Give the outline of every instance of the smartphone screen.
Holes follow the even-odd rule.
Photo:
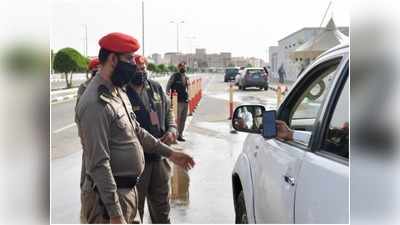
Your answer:
[[[274,110],[270,110],[272,111],[264,111],[263,114],[263,137],[266,138],[272,138],[276,137],[277,133],[276,124],[276,111]]]

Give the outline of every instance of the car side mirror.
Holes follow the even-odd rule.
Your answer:
[[[261,133],[261,130],[263,122],[263,112],[265,111],[265,107],[261,105],[243,105],[236,108],[233,114],[232,121],[232,126],[235,130],[243,132],[252,133]]]

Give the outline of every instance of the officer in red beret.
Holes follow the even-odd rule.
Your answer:
[[[147,76],[146,65],[146,58],[140,55],[136,55],[134,59],[140,71],[132,79],[130,83],[127,87],[127,93],[137,119],[141,126],[154,136],[166,144],[170,145],[176,142],[177,127],[170,102],[161,85],[156,81],[151,79]],[[145,198],[146,199],[152,223],[159,224],[167,224],[171,222],[169,217],[170,207],[169,200],[170,192],[169,180],[171,173],[171,167],[168,160],[160,154],[154,153],[145,153],[145,168],[137,187],[139,200],[138,205],[140,216],[143,220]]]
[[[77,102],[78,102],[81,95],[82,95],[89,83],[93,78],[96,74],[100,68],[100,62],[98,58],[97,57],[91,60],[90,61],[88,66],[88,70],[91,74],[91,77],[79,86],[77,93]]]
[[[99,44],[101,48],[99,52],[99,60],[101,64],[101,69],[88,85],[81,97],[75,109],[75,119],[83,148],[81,182],[81,222],[88,223],[137,223],[141,221],[137,212],[137,194],[136,187],[144,168],[144,153],[157,153],[169,159],[174,163],[188,169],[192,168],[194,164],[193,158],[184,153],[175,151],[154,137],[139,125],[123,86],[128,84],[133,75],[137,72],[137,67],[132,61],[134,52],[138,50],[140,46],[136,39],[123,33],[110,33],[100,39]]]

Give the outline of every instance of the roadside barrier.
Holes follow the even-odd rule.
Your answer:
[[[203,79],[199,78],[188,82],[188,95],[189,99],[188,106],[188,112],[189,116],[193,115],[202,97],[202,80]],[[174,115],[177,122],[179,121],[178,118],[178,93],[175,91],[171,92],[173,93],[168,93],[171,99],[171,103]]]
[[[283,97],[287,90],[288,90],[286,85],[280,84],[279,84],[277,88],[276,94],[277,96],[277,106],[279,106],[281,104]]]
[[[175,122],[178,123],[178,99],[177,92],[175,91],[171,91],[173,92],[169,92],[168,94],[170,97],[171,101],[171,105],[174,117],[175,117]]]
[[[229,115],[228,119],[231,120],[233,116],[233,110],[234,106],[233,97],[233,82],[230,82],[229,85],[229,106],[228,104],[229,110]]]
[[[190,80],[188,84],[189,100],[189,115],[191,116],[193,114],[197,107],[202,97],[202,79],[200,78],[191,81]]]

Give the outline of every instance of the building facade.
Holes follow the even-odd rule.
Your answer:
[[[278,78],[278,71],[282,66],[286,73],[286,80],[295,81],[297,78],[297,76],[301,70],[302,65],[307,65],[311,62],[297,62],[289,59],[289,55],[304,43],[311,39],[315,37],[321,32],[326,29],[323,27],[306,27],[286,36],[278,41],[278,46],[269,46],[269,55],[270,71],[273,78]],[[349,35],[349,27],[337,27],[338,30],[347,36]]]

